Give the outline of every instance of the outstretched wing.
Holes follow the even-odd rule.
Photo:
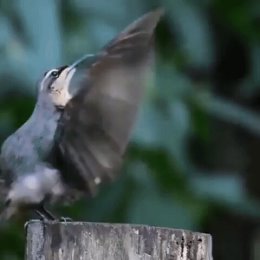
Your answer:
[[[93,57],[89,57],[81,61],[77,66],[76,71],[69,84],[69,89],[79,89],[76,95],[70,100],[66,106],[58,127],[56,136],[58,152],[63,167],[62,172],[65,181],[75,185],[79,189],[87,191],[92,195],[96,193],[99,184],[109,180],[113,180],[121,163],[122,157],[127,145],[132,128],[134,124],[143,92],[145,83],[146,73],[150,68],[152,63],[153,39],[154,30],[162,14],[162,10],[159,9],[145,15],[129,26],[106,46],[102,50],[99,54]],[[87,66],[83,65],[86,61]]]

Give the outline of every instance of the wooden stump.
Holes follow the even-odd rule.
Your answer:
[[[52,222],[44,223],[40,221],[32,221],[28,223],[27,232],[27,238],[26,259],[29,260],[189,260],[212,260],[211,252],[212,250],[211,238],[210,234],[198,233],[190,231],[139,225],[119,224],[90,223],[80,222],[66,222],[68,223]]]

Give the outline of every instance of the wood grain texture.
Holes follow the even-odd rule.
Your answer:
[[[212,260],[211,252],[213,247],[210,234],[198,233],[190,231],[139,225],[119,224],[90,223],[82,222],[66,222],[68,223],[52,222],[44,223],[40,221],[32,221],[28,223],[27,232],[26,260],[30,260],[124,260]]]

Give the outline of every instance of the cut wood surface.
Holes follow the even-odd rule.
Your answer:
[[[212,260],[212,240],[209,234],[193,232],[185,230],[139,225],[77,222],[52,222],[30,221],[27,228],[26,260],[143,260]]]

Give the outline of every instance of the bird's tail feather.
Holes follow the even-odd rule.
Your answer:
[[[2,179],[0,179],[0,201],[2,201],[5,196],[6,196],[7,192],[6,184],[4,180]]]
[[[0,179],[0,226],[3,223],[12,216],[14,212],[14,208],[12,207],[10,207],[10,201],[6,201],[6,197],[8,192],[5,181],[2,179]]]
[[[10,218],[9,215],[9,211],[7,207],[5,207],[1,209],[0,216],[0,230],[4,230],[6,227],[7,225],[8,227],[8,219]]]

